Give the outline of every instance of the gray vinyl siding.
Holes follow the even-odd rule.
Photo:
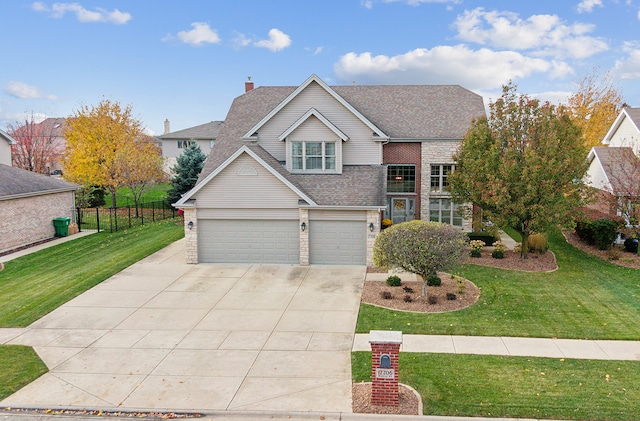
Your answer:
[[[176,158],[180,156],[185,149],[178,148],[178,139],[161,139],[162,145],[162,151],[163,157],[172,157]],[[196,140],[196,142],[200,147],[201,151],[208,156],[211,151],[210,140]],[[185,140],[184,138],[179,140]]]
[[[343,221],[366,221],[366,211],[350,211],[328,210],[309,210],[309,220]]]
[[[608,147],[634,147],[633,141],[637,148],[640,143],[640,134],[633,124],[629,118],[625,116],[625,117],[616,131],[612,136]]]
[[[260,209],[238,208],[206,209],[198,209],[198,219],[254,219],[277,220],[299,219],[299,211],[297,208],[293,209]]]
[[[277,159],[284,162],[286,158],[286,151],[285,142],[277,138],[290,127],[311,108],[315,108],[334,125],[349,137],[349,140],[343,143],[342,160],[342,165],[360,165],[381,164],[381,158],[382,144],[372,139],[372,130],[363,123],[354,115],[316,83],[311,83],[305,90],[301,92],[278,113],[271,118],[267,123],[260,128],[258,137],[260,145]]]
[[[254,209],[276,209],[280,208],[297,209],[299,196],[245,152],[225,168],[195,194],[196,203],[198,208],[220,208],[233,209],[237,208]],[[255,175],[239,175],[239,173],[248,173],[255,171]]]
[[[3,165],[11,166],[12,165],[11,158],[11,146],[6,140],[1,137],[0,138],[0,164],[5,164]]]

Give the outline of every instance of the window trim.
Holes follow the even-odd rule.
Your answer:
[[[338,173],[338,141],[320,140],[292,140],[289,147],[291,162],[290,164],[291,172],[296,173]],[[321,144],[321,155],[307,155],[307,144]],[[320,158],[322,164],[320,168],[307,169],[307,160],[311,158]],[[333,144],[334,146],[333,154],[328,155],[326,149],[327,144]],[[294,147],[296,144],[300,144],[301,155],[294,155]],[[300,159],[302,168],[294,168],[294,159]],[[333,158],[333,168],[327,168],[327,158]]]
[[[435,164],[430,164],[430,174],[429,183],[430,181],[429,190],[430,194],[449,194],[449,184],[448,180],[449,176],[455,169],[455,164],[451,163],[447,164],[437,164],[433,163]],[[434,190],[433,181],[435,177],[438,177],[438,185],[436,190]],[[438,167],[438,175],[434,175],[433,167]],[[444,167],[450,167],[448,172],[445,174]],[[447,185],[445,189],[444,182],[445,178],[447,181]]]
[[[386,194],[413,194],[417,193],[417,181],[416,164],[387,164],[387,188]],[[389,179],[392,173],[388,170],[393,167],[395,169],[400,169],[401,167],[408,168],[413,168],[413,180],[409,180],[413,182],[413,191],[393,191],[389,190],[390,184]],[[401,182],[404,186],[405,181]],[[397,177],[402,175],[396,175]]]

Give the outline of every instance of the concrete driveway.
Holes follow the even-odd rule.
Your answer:
[[[24,329],[3,330],[0,343],[32,345],[51,371],[1,402],[1,406],[75,407],[129,410],[260,411],[265,410],[351,412],[351,381],[350,354],[365,271],[365,267],[197,264],[184,264],[184,239],[121,272]]]

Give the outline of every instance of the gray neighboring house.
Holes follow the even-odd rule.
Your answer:
[[[11,146],[17,142],[9,134],[4,131],[0,129],[0,164],[11,166],[12,164]]]
[[[170,174],[171,169],[175,166],[177,157],[181,155],[184,148],[188,146],[190,142],[195,141],[205,155],[209,155],[220,130],[223,125],[223,121],[214,121],[174,132],[170,132],[170,123],[168,119],[164,121],[164,134],[156,137],[161,143],[163,158],[165,159],[164,168],[165,172]]]
[[[53,219],[59,217],[69,217],[74,223],[75,191],[81,186],[51,177],[9,166],[0,164],[0,207],[2,218],[0,218],[0,252],[7,251],[53,237],[55,233]]]
[[[329,86],[313,74],[299,86],[277,86],[248,89],[233,102],[195,187],[173,206],[184,210],[187,263],[203,262],[356,265],[373,265],[373,243],[380,230],[382,216],[393,217],[396,223],[417,218],[441,221],[469,230],[472,224],[458,214],[448,192],[448,174],[454,166],[452,157],[473,119],[485,115],[483,98],[459,86],[406,85],[358,86]]]

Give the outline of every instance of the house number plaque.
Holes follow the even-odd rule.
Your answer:
[[[376,368],[376,378],[381,379],[394,379],[395,377],[395,371],[394,369],[386,368]]]

